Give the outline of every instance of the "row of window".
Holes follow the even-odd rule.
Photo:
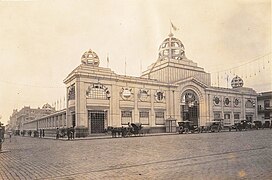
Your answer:
[[[231,113],[225,112],[227,113],[224,113],[223,119],[228,120],[232,119],[231,118]],[[235,113],[233,115],[234,120],[238,120],[241,119],[240,114],[239,112]],[[221,113],[219,112],[214,112],[214,119],[221,119]],[[252,121],[253,117],[253,115],[249,114],[251,115],[246,115],[246,120]]]
[[[251,108],[255,107],[255,101],[252,99],[246,99],[245,106],[247,108]],[[223,105],[227,107],[231,106],[231,102],[232,102],[230,98],[228,97],[224,97],[223,101]],[[213,101],[215,106],[220,106],[221,104],[221,98],[217,96],[214,96]],[[236,107],[240,107],[241,101],[240,99],[235,97],[234,99],[233,97],[233,106]]]
[[[52,128],[63,127],[67,125],[66,119],[66,115],[61,115],[57,116],[54,116],[54,119],[53,117],[44,119],[38,121],[38,128]]]
[[[221,119],[221,113],[217,112],[215,112],[214,115],[214,119]],[[224,113],[224,119],[230,119],[231,115],[230,113]],[[240,119],[240,113],[234,113],[234,119]]]
[[[122,125],[126,125],[131,122],[132,122],[132,111],[121,111],[121,121]],[[144,125],[149,125],[149,111],[142,111],[140,112],[139,113],[139,122],[143,124]],[[158,125],[163,125],[165,124],[164,119],[165,121],[165,116],[163,111],[159,111],[155,112],[155,124]]]
[[[110,93],[109,89],[105,86],[101,84],[94,84],[94,85],[87,88],[86,95],[87,97],[93,99],[109,99],[110,97]],[[123,87],[120,92],[120,95],[123,100],[131,100],[133,96],[133,89],[128,87]],[[148,101],[149,99],[150,94],[148,89],[140,89],[138,95],[139,100],[142,101]],[[157,90],[155,94],[154,94],[156,102],[162,102],[165,98],[165,92],[161,90]]]

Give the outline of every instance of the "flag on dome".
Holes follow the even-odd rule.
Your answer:
[[[175,31],[180,30],[175,26],[174,25],[170,20],[171,25],[173,30]]]

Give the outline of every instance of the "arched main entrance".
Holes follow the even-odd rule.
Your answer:
[[[190,90],[186,90],[186,91],[182,93],[181,100],[181,104],[180,102],[181,108],[181,120],[183,121],[188,120],[193,122],[193,124],[199,125],[199,99],[197,95],[194,91]]]

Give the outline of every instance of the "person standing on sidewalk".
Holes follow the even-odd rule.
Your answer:
[[[8,133],[9,135],[9,139],[11,143],[12,134],[12,131],[9,131]]]
[[[40,138],[42,138],[42,130],[41,128],[39,132]]]
[[[70,140],[71,134],[70,128],[67,128],[67,134],[68,140]]]
[[[75,137],[75,131],[74,127],[75,126],[71,127],[71,139],[74,139]]]
[[[57,128],[56,133],[56,139],[59,139],[60,134],[59,129],[60,128]]]

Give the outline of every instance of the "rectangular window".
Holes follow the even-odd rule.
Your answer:
[[[246,120],[250,122],[252,122],[253,118],[253,115],[246,115]]]
[[[164,116],[164,112],[155,112],[155,124],[158,125],[164,125],[165,124],[164,120],[165,122]]]
[[[264,107],[265,109],[270,107],[270,100],[264,100]]]
[[[149,123],[149,111],[143,111],[139,112],[139,118],[141,119],[138,121],[144,125],[148,125]]]
[[[238,113],[234,114],[234,119],[240,119],[240,114],[236,114]]]
[[[121,121],[122,125],[126,125],[130,122],[131,124],[132,120],[132,111],[121,111]]]
[[[224,113],[224,121],[223,119],[224,125],[230,125],[231,121],[230,123],[230,114],[228,113]]]
[[[214,119],[220,119],[221,118],[221,114],[218,112],[214,112]]]
[[[230,114],[226,113],[228,114],[224,114],[224,119],[230,119]]]
[[[270,119],[270,112],[265,112],[264,115],[264,119]]]

